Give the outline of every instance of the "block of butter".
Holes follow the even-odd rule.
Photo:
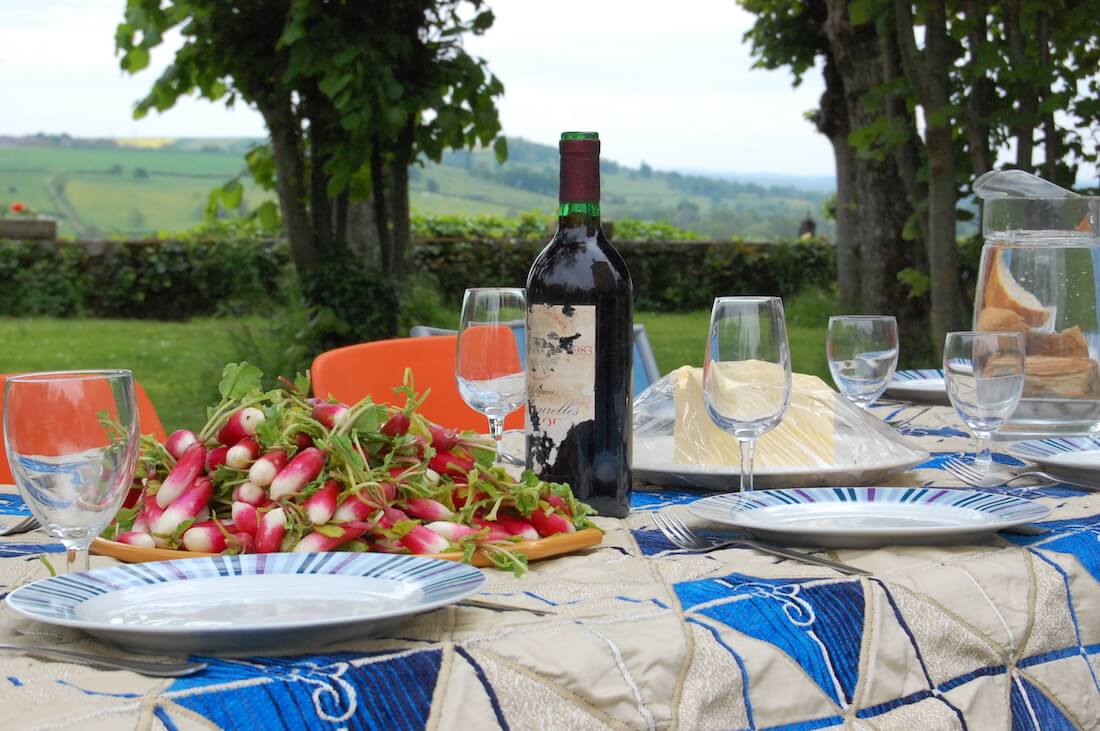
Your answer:
[[[780,424],[757,440],[754,463],[756,468],[778,468],[794,466],[828,466],[837,464],[837,402],[840,397],[819,378],[810,375],[793,373],[790,404]],[[674,427],[674,460],[682,464],[739,464],[740,458],[737,439],[719,428],[708,415],[703,400],[702,368],[685,366],[671,373],[676,417]],[[745,364],[748,370],[738,374],[738,381],[753,382],[751,368],[757,365],[762,368],[775,367],[771,364]],[[760,373],[761,380],[766,381],[769,373]]]

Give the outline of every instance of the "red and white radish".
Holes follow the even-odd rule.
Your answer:
[[[388,419],[380,428],[381,433],[391,437],[396,437],[404,435],[408,432],[410,425],[410,419],[404,412],[396,412],[388,418]]]
[[[146,549],[154,548],[156,544],[153,537],[146,532],[140,531],[130,531],[118,535],[115,539],[118,542]]]
[[[431,446],[438,451],[450,451],[458,442],[459,438],[456,432],[434,423],[429,423],[429,430],[431,437]]]
[[[220,553],[227,548],[227,539],[221,528],[213,521],[196,523],[190,527],[183,533],[182,542],[186,550],[197,552],[212,553]]]
[[[286,516],[284,510],[280,507],[269,511],[261,518],[255,538],[255,549],[257,553],[270,553],[279,551],[286,529]]]
[[[343,544],[359,538],[370,528],[370,524],[358,522],[354,522],[332,527],[339,528],[341,532],[338,536],[329,536],[316,531],[310,533],[303,537],[294,548],[292,552],[323,552],[330,551]]]
[[[205,451],[201,445],[196,444],[191,446],[179,460],[162,483],[156,494],[156,502],[160,508],[166,508],[191,486],[202,470],[205,462],[206,455]]]
[[[314,441],[312,436],[305,432],[298,432],[294,438],[294,442],[297,448],[301,450],[314,446]]]
[[[235,469],[247,469],[259,455],[259,444],[253,437],[246,437],[228,449],[226,456],[226,465]]]
[[[297,454],[276,476],[270,486],[270,495],[273,500],[279,500],[297,493],[307,484],[319,475],[324,465],[324,454],[316,448],[309,448]]]
[[[450,520],[454,517],[454,513],[443,504],[430,498],[414,497],[406,500],[405,505],[407,513],[416,518],[429,521],[444,520]]]
[[[350,495],[338,506],[332,516],[332,520],[338,523],[343,523],[349,521],[365,521],[379,510],[379,506],[374,505],[365,494],[360,493]]]
[[[442,475],[458,476],[464,478],[474,468],[475,464],[474,460],[467,458],[458,456],[450,452],[444,451],[439,451],[431,459],[428,466],[433,470]]]
[[[286,466],[288,459],[285,451],[276,449],[269,451],[258,458],[249,468],[248,477],[249,481],[258,486],[265,487],[271,484],[278,472]]]
[[[534,526],[540,536],[543,537],[560,533],[570,533],[576,530],[572,523],[560,514],[555,512],[548,514],[541,508],[538,508],[531,513],[530,521]]]
[[[245,482],[234,488],[233,497],[234,501],[241,501],[257,507],[263,505],[267,500],[264,488],[250,482]]]
[[[418,555],[444,553],[449,547],[449,540],[422,525],[414,525],[404,536],[399,539],[401,544],[407,548],[413,553]]]
[[[257,534],[259,523],[259,518],[257,510],[254,505],[241,501],[236,501],[232,504],[231,511],[232,521],[238,532],[253,535]]]
[[[165,443],[165,448],[172,457],[177,460],[181,458],[191,446],[198,443],[198,438],[192,431],[185,429],[179,429],[170,434]]]
[[[213,494],[213,485],[208,477],[199,477],[163,511],[152,526],[152,533],[161,536],[169,536],[186,520],[195,519],[206,508]]]
[[[318,525],[326,523],[332,518],[337,508],[337,499],[341,491],[341,484],[335,480],[327,480],[322,487],[310,496],[303,504],[309,519],[313,524]]]
[[[539,538],[539,534],[536,528],[530,521],[519,516],[511,514],[505,511],[500,511],[497,515],[497,522],[512,535],[520,537],[525,540],[535,540]]]
[[[218,432],[216,438],[219,443],[226,446],[233,446],[243,438],[254,436],[259,426],[266,418],[262,410],[252,407],[247,407],[234,412]]]
[[[343,424],[349,411],[346,405],[339,403],[319,403],[314,406],[311,413],[312,417],[329,429],[333,429]]]
[[[464,538],[478,534],[481,529],[450,521],[441,520],[427,523],[425,527],[441,536],[452,543],[456,543]]]
[[[220,466],[226,463],[228,447],[223,446],[219,446],[210,450],[207,454],[205,462],[205,470],[208,474],[212,474]]]
[[[498,522],[484,520],[483,518],[474,517],[472,522],[479,528],[489,528],[488,533],[483,540],[490,541],[510,541],[514,536]]]

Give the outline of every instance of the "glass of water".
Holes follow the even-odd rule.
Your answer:
[[[704,362],[703,390],[705,407],[711,419],[717,426],[737,439],[740,447],[740,490],[744,492],[753,490],[753,466],[756,439],[777,426],[789,406],[792,382],[789,348],[782,302],[778,297],[721,297],[714,301]]]
[[[139,446],[138,421],[132,373],[127,370],[33,373],[7,377],[4,388],[3,419],[4,444],[15,483],[29,509],[50,536],[66,547],[66,569],[88,570],[88,549],[93,539],[109,524],[119,509],[132,483]]]
[[[1025,343],[1023,335],[1017,332],[953,332],[946,336],[943,360],[944,375],[948,396],[957,413],[975,436],[977,443],[975,465],[982,469],[989,469],[992,464],[990,443],[993,436],[1014,412],[1020,400],[1025,380]]]
[[[842,395],[861,408],[867,408],[882,395],[894,373],[898,362],[899,349],[896,319],[892,316],[835,316],[830,318],[826,346],[828,364],[834,381]]]
[[[517,338],[526,317],[525,290],[516,288],[472,288],[466,290],[463,301],[456,357],[456,377],[460,392],[467,405],[488,417],[489,432],[496,444],[496,462],[522,463],[506,454],[501,447],[505,417],[526,402],[526,378],[521,356],[522,337]]]

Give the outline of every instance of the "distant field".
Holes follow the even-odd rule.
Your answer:
[[[38,212],[59,218],[62,235],[86,238],[141,235],[192,228],[200,223],[207,193],[244,169],[243,154],[252,141],[240,139],[200,139],[134,138],[121,147],[105,141],[96,146],[71,146],[71,141],[0,147],[0,205],[19,199]],[[722,238],[734,235],[763,240],[795,237],[799,221],[809,212],[819,219],[822,193],[775,189],[648,171],[644,172],[612,164],[602,175],[604,219],[624,217],[669,221],[679,227]],[[557,203],[557,149],[511,139],[514,160],[500,168],[488,152],[449,153],[442,164],[429,163],[412,171],[409,194],[414,212],[429,215],[514,215],[530,211],[553,212]],[[250,186],[246,180],[245,211],[274,196]],[[826,233],[831,224],[819,222]]]

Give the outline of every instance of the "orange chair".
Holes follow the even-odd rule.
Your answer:
[[[369,395],[376,401],[403,405],[406,397],[394,393],[393,389],[402,385],[406,366],[412,369],[415,390],[422,394],[430,387],[431,392],[419,412],[427,418],[446,427],[488,433],[488,421],[486,416],[470,408],[461,397],[455,378],[457,335],[446,335],[437,337],[403,338],[369,342],[336,349],[318,355],[310,366],[314,395],[324,399],[330,396],[350,405]],[[520,408],[505,419],[505,429],[523,429],[525,409]],[[511,373],[520,368],[513,338],[509,331],[507,341],[512,346],[503,353],[511,353]],[[484,342],[486,348],[504,340],[490,336]]]
[[[166,441],[165,431],[153,404],[140,384],[135,381],[135,387],[138,410],[139,430],[141,434],[154,434],[160,442]],[[2,441],[2,431],[0,431],[0,484],[13,484],[13,478]],[[0,374],[0,393],[2,393],[7,376],[16,374]]]

